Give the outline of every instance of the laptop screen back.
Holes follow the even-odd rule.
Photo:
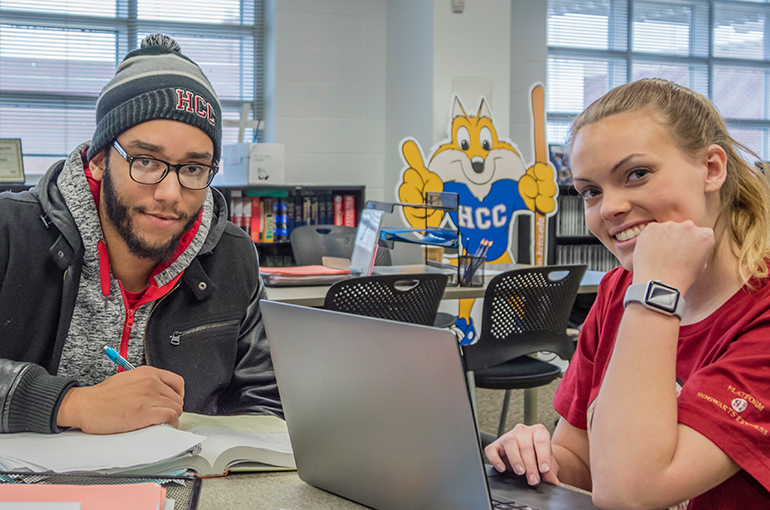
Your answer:
[[[437,509],[488,509],[490,504],[476,428],[456,339],[451,331],[266,301],[262,301],[262,308],[277,379],[300,478],[313,485],[379,510]]]

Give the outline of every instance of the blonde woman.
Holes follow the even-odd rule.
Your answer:
[[[738,151],[744,149],[729,136],[723,120],[705,97],[670,82],[651,78],[617,87],[587,108],[572,124],[571,160],[575,186],[584,201],[586,221],[590,229],[623,264],[603,279],[596,301],[583,328],[577,349],[553,402],[561,418],[551,439],[545,427],[518,425],[487,448],[486,455],[499,471],[510,469],[533,483],[559,481],[591,490],[599,508],[770,509],[770,286],[768,282],[768,190],[763,173],[743,160]]]

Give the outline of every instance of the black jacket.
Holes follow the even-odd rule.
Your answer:
[[[245,233],[227,220],[225,201],[219,192],[212,189],[214,197],[214,215],[208,236],[198,255],[184,272],[174,290],[155,302],[146,329],[144,345],[147,364],[177,373],[185,379],[184,411],[211,414],[268,413],[283,416],[259,305],[264,293],[254,244]],[[56,375],[75,303],[82,264],[83,247],[79,234],[55,181],[64,164],[60,162],[49,170],[39,184],[29,192],[0,194],[0,431],[5,432],[31,431],[55,433],[58,407],[64,395],[77,382]]]

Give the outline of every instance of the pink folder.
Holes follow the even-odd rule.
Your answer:
[[[26,485],[0,484],[0,501],[5,502],[80,502],[83,510],[99,510],[107,508],[114,510],[157,510],[162,509],[166,498],[166,489],[154,483],[143,483],[139,484],[91,485],[50,485],[42,484]]]
[[[260,272],[267,275],[303,276],[331,275],[344,274],[350,274],[350,270],[333,269],[322,265],[308,265],[304,266],[280,267],[260,267]]]

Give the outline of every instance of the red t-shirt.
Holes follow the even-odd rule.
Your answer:
[[[131,309],[135,309],[142,298],[144,296],[145,290],[138,292],[131,292],[127,290],[123,289],[127,307]]]
[[[756,291],[741,289],[706,319],[680,328],[676,368],[678,396],[678,421],[704,435],[741,466],[742,470],[715,488],[691,500],[688,510],[711,509],[770,509],[770,392],[770,286],[766,279],[755,283]],[[596,300],[581,331],[577,350],[555,395],[554,406],[557,412],[575,427],[587,430],[589,408],[597,396],[610,359],[624,310],[622,302],[626,289],[632,282],[632,274],[618,267],[607,274],[600,284]]]

